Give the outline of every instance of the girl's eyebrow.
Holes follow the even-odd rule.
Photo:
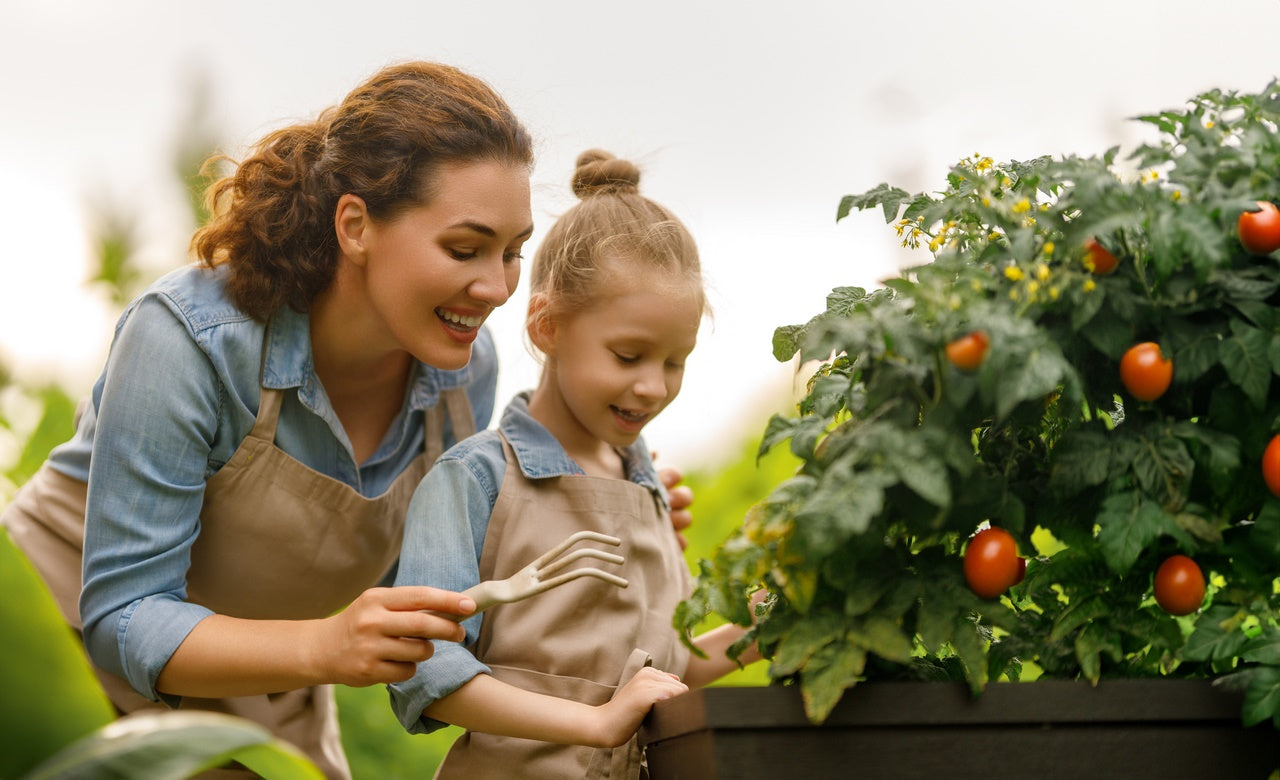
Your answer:
[[[450,226],[449,229],[467,229],[490,238],[494,238],[498,235],[493,228],[483,223],[471,220],[464,220]],[[530,224],[526,229],[513,238],[520,239],[528,238],[534,232],[534,225]]]

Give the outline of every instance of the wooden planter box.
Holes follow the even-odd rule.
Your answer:
[[[848,691],[824,724],[815,727],[804,717],[799,691],[793,687],[707,688],[657,705],[642,730],[653,780],[721,780],[842,778],[907,780],[911,778],[1088,778],[1094,780],[1117,778],[1223,778],[1264,780],[1280,763],[1280,733],[1268,723],[1248,729],[1240,723],[1241,696],[1198,680],[1111,680],[1093,687],[1086,682],[1048,681],[991,684],[980,697],[972,698],[962,683],[865,682]]]

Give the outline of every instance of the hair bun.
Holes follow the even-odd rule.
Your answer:
[[[595,195],[621,193],[634,194],[639,192],[640,170],[634,163],[616,157],[610,153],[599,149],[592,149],[579,154],[576,163],[576,168],[571,181],[572,190],[578,198],[583,199]]]

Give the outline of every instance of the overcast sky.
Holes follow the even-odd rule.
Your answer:
[[[108,201],[138,216],[140,260],[153,275],[182,264],[191,227],[169,169],[177,133],[199,78],[211,83],[209,131],[234,150],[287,121],[312,117],[384,64],[410,58],[452,63],[486,79],[507,98],[538,139],[533,215],[541,231],[570,203],[567,184],[573,159],[583,148],[603,147],[642,164],[642,191],[677,211],[698,238],[716,315],[704,329],[680,398],[645,433],[666,461],[691,469],[714,462],[722,444],[759,436],[766,417],[790,388],[794,367],[776,363],[769,352],[772,330],[816,315],[834,285],[873,285],[909,260],[882,219],[872,212],[834,222],[839,197],[887,181],[912,191],[939,188],[951,163],[976,152],[1002,160],[1071,153],[1092,154],[1152,137],[1132,116],[1177,106],[1207,88],[1258,91],[1280,72],[1280,0],[1115,0],[874,3],[653,0],[646,2],[333,2],[78,0],[0,1],[0,209],[9,227],[0,278],[0,359],[31,376],[52,376],[85,391],[101,366],[117,309],[82,289],[87,266],[86,203]],[[504,363],[500,400],[536,381],[537,369],[520,340],[524,291],[491,319]]]

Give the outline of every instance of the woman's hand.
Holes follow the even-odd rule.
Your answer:
[[[683,477],[680,471],[672,467],[659,469],[658,474],[662,483],[667,490],[670,507],[670,518],[682,550],[687,548],[688,542],[681,532],[692,525],[692,515],[689,508],[693,502],[693,492],[688,486],[680,485]],[[656,461],[657,454],[653,452],[653,456]]]
[[[319,635],[313,645],[316,666],[321,679],[354,687],[403,681],[413,676],[417,663],[431,657],[434,651],[432,640],[464,641],[464,630],[457,622],[430,612],[448,613],[466,617],[475,611],[475,602],[456,593],[423,586],[401,586],[390,588],[374,588],[365,591],[340,613],[319,622]]]
[[[627,742],[635,734],[644,718],[656,702],[666,700],[687,692],[688,688],[678,676],[650,667],[644,667],[621,688],[617,691],[610,701],[596,708],[599,718],[598,747],[617,747]]]

